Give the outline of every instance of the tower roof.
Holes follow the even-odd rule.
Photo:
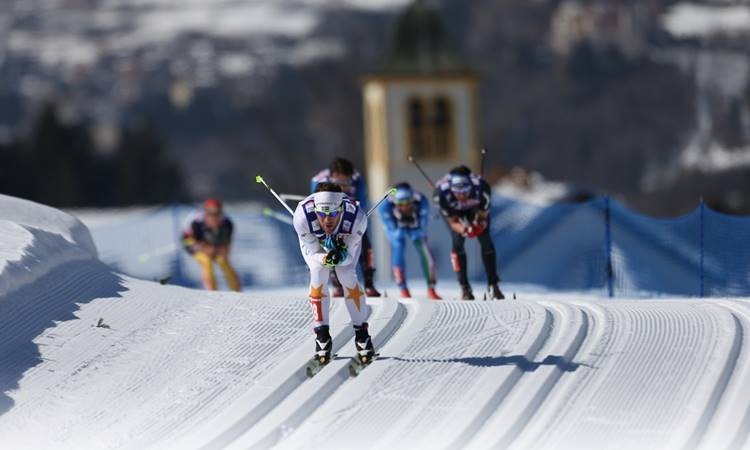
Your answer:
[[[388,50],[385,57],[377,67],[372,71],[372,75],[404,75],[409,76],[474,75],[473,71],[464,61],[452,43],[445,28],[440,14],[423,0],[415,0],[398,19],[394,30],[391,36]]]

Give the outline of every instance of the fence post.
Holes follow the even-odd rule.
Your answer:
[[[705,203],[703,198],[701,195],[700,200],[700,212],[699,216],[700,230],[700,265],[699,269],[700,283],[700,298],[704,298],[704,267],[705,245]]]
[[[605,220],[605,253],[606,265],[607,283],[608,295],[611,299],[614,295],[613,288],[613,269],[611,257],[611,248],[612,244],[611,229],[610,199],[610,198],[607,194],[605,197],[605,212],[604,216]]]
[[[181,252],[182,246],[180,241],[181,237],[181,229],[179,221],[179,203],[172,203],[171,208],[173,239],[176,244],[173,257],[174,265],[173,269],[174,273],[172,275],[176,283],[182,285],[185,283],[182,267],[181,258]]]

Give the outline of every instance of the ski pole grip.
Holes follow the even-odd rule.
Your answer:
[[[291,209],[279,196],[265,181],[262,176],[258,175],[255,177],[256,183],[260,183],[264,185],[271,193],[282,205],[289,213],[290,215],[294,216],[294,212]]]
[[[377,203],[366,212],[366,216],[369,217],[384,200],[390,195],[395,195],[396,191],[396,188],[390,188]]]

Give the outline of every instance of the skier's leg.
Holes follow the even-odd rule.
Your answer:
[[[405,247],[405,240],[402,235],[391,240],[392,254],[391,260],[393,273],[398,286],[401,290],[403,295],[407,289],[407,285],[405,277],[405,259],[404,255]],[[409,295],[405,296],[409,298]]]
[[[486,229],[483,233],[478,236],[478,239],[481,247],[482,259],[485,269],[488,284],[494,284],[500,281],[497,274],[496,263],[496,250],[488,229]]]
[[[497,273],[496,260],[496,252],[488,227],[483,233],[478,236],[481,248],[482,258],[486,274],[488,286],[488,297],[494,299],[503,299],[504,295],[499,288],[498,284],[500,279]]]
[[[351,317],[355,333],[355,346],[359,356],[361,363],[369,363],[375,352],[368,330],[366,297],[359,287],[355,264],[350,265],[336,268],[337,272],[346,292],[345,296],[345,300],[347,308]]]
[[[362,291],[358,282],[355,263],[344,266],[339,266],[335,269],[344,289],[344,300],[352,321],[353,325],[360,325],[366,320],[367,312],[366,298],[364,292]]]
[[[426,238],[418,238],[413,241],[421,262],[423,272],[427,285],[427,296],[431,299],[438,300],[442,298],[435,292],[436,278],[434,259],[428,246]]]
[[[359,258],[360,267],[361,267],[364,279],[365,290],[368,296],[375,297],[380,297],[381,294],[378,292],[374,286],[374,276],[375,270],[372,246],[367,233],[362,236],[362,241],[361,252]]]
[[[436,283],[435,266],[433,257],[425,239],[415,239],[413,242],[421,263],[423,274],[428,287],[434,287]]]
[[[458,233],[452,232],[452,242],[451,261],[454,272],[456,272],[458,280],[461,285],[468,285],[467,268],[467,259],[464,246],[465,244],[465,238]]]
[[[211,258],[205,253],[198,251],[196,251],[192,256],[199,264],[201,268],[201,276],[205,289],[210,290],[216,290],[217,288],[216,280],[213,267],[213,262]]]
[[[315,341],[315,356],[320,363],[325,364],[330,361],[332,346],[332,341],[329,330],[329,320],[330,300],[327,289],[327,283],[330,273],[329,269],[320,265],[313,261],[305,258],[310,271],[310,279],[309,296],[314,326],[313,330],[316,336]]]
[[[239,279],[236,272],[230,263],[227,257],[223,255],[219,255],[216,259],[218,264],[225,276],[229,287],[232,290],[237,292],[241,291]]]
[[[462,299],[469,300],[473,300],[474,298],[471,287],[468,281],[467,270],[467,259],[464,246],[465,244],[465,238],[458,233],[452,232],[452,245],[451,258],[453,269],[456,272],[459,283],[462,289]]]
[[[330,270],[326,267],[315,265],[310,266],[310,286],[309,297],[313,315],[314,327],[329,326],[329,321],[330,299],[327,292],[326,285],[329,275]]]

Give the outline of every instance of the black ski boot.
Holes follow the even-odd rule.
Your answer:
[[[305,373],[308,378],[311,378],[319,372],[331,361],[332,357],[331,353],[332,349],[332,339],[329,332],[329,327],[327,324],[314,328],[316,336],[315,354],[308,363],[305,368]]]
[[[326,364],[331,361],[332,339],[329,332],[329,327],[327,324],[314,328],[316,336],[315,356],[320,364]]]
[[[462,291],[462,300],[474,300],[475,298],[472,291],[471,286],[467,284],[463,284],[465,285],[461,285]]]
[[[354,325],[355,335],[355,345],[357,352],[358,361],[362,364],[369,364],[375,356],[374,348],[368,330],[368,323],[364,322],[361,326]]]
[[[305,367],[305,374],[308,378],[312,378],[326,366],[332,360],[331,351],[333,348],[333,339],[331,339],[331,335],[328,331],[328,325],[323,325],[314,328],[315,332],[315,354]]]
[[[497,300],[501,300],[506,298],[505,297],[498,285],[498,283],[493,283],[495,284],[490,284],[487,289],[487,293],[486,295],[487,299]]]

